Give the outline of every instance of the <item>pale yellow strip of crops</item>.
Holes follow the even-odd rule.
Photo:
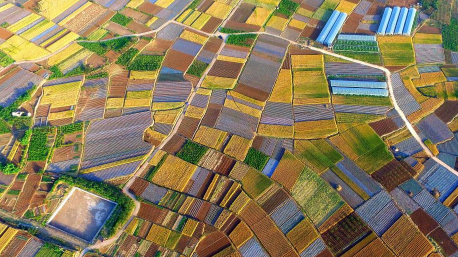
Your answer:
[[[48,47],[46,49],[50,51],[51,52],[55,52],[66,46],[70,43],[75,40],[79,37],[79,35],[73,32],[69,32],[69,33]]]
[[[64,19],[58,23],[62,26],[64,25],[68,22],[74,18],[79,14],[85,10],[93,4],[92,2],[86,2],[86,3],[75,11],[73,12]]]
[[[81,50],[70,57],[66,59],[62,62],[58,64],[59,69],[63,71],[66,70],[79,62],[82,63],[84,63],[85,59],[92,55],[93,53],[90,51],[86,49],[82,49],[84,50]]]
[[[74,82],[45,87],[43,89],[43,96],[41,100],[41,104],[45,105],[46,104],[51,104],[52,107],[60,107],[76,105],[77,100],[80,88],[81,88],[81,81]]]
[[[128,91],[126,95],[126,99],[142,99],[149,98],[151,95],[151,91],[149,90],[144,90],[142,91]]]
[[[313,16],[313,12],[304,8],[300,7],[297,11],[297,14],[299,14],[303,16],[311,18]]]
[[[171,231],[171,230],[165,228],[155,224],[153,224],[146,238],[147,240],[152,242],[156,244],[161,246],[165,246],[166,243],[169,235],[170,235]]]
[[[235,85],[236,79],[231,78],[227,78],[212,76],[207,75],[204,79],[204,80],[201,86],[205,88],[214,89],[232,89]]]
[[[295,123],[294,126],[294,138],[299,139],[305,139],[324,138],[328,137],[333,134],[337,133],[337,127],[334,119],[328,120],[310,121]]]
[[[174,0],[159,0],[155,2],[155,5],[157,5],[163,8],[166,8],[174,2]]]
[[[193,22],[191,26],[194,28],[198,29],[202,29],[208,21],[209,19],[210,21],[211,16],[205,13],[201,13],[201,15]]]
[[[271,125],[269,124],[259,124],[258,130],[258,134],[261,135],[269,137],[284,138],[293,138],[294,136],[294,127],[292,126]]]
[[[136,157],[130,158],[117,161],[110,163],[97,166],[89,168],[82,170],[80,170],[80,174],[85,174],[95,172],[104,169],[106,169],[114,167],[121,165],[130,163],[138,161],[143,159],[143,156],[138,156]]]
[[[55,41],[55,40],[59,38],[63,35],[69,31],[66,29],[65,29],[61,31],[55,35],[48,39],[42,43],[41,42],[40,46],[45,47],[45,46],[50,44],[50,43]]]
[[[214,17],[221,19],[225,19],[232,9],[232,7],[226,4],[218,2],[213,2],[213,4],[204,12]]]
[[[198,222],[194,220],[190,219],[188,219],[182,231],[183,234],[187,236],[192,236],[198,225]]]
[[[0,12],[6,11],[7,10],[14,6],[13,4],[9,3],[7,3],[7,4],[1,7],[0,8]]]
[[[207,37],[197,34],[187,30],[185,30],[180,36],[180,38],[186,39],[186,40],[200,44],[204,44],[207,39]]]
[[[129,8],[135,9],[139,6],[145,1],[142,0],[132,0],[125,6]]]
[[[183,106],[185,104],[182,102],[153,102],[152,109],[154,111],[165,110],[169,110],[178,108]]]
[[[188,17],[191,12],[193,12],[193,10],[191,9],[189,9],[187,10],[180,15],[176,20],[178,22],[183,23],[184,20]]]
[[[132,235],[134,232],[138,224],[139,219],[136,217],[134,217],[127,227],[126,226],[125,232],[128,234]]]
[[[48,120],[56,120],[68,118],[72,118],[74,115],[74,110],[70,110],[66,111],[53,113],[50,113],[48,116]]]
[[[191,26],[192,23],[197,20],[197,18],[200,16],[201,12],[200,12],[196,10],[192,12],[186,19],[186,20],[182,23],[189,26]]]
[[[199,87],[200,88],[198,88],[196,93],[198,94],[210,96],[212,92],[212,90],[207,89]]]
[[[34,13],[31,13],[31,14],[23,18],[17,22],[7,27],[8,30],[14,33],[18,32],[19,30],[32,23],[36,21],[42,17]]]
[[[236,247],[238,248],[246,242],[251,238],[252,238],[253,234],[251,230],[246,224],[245,222],[240,222],[235,228],[229,235],[229,237]]]
[[[233,110],[239,111],[245,114],[259,118],[261,115],[262,111],[251,107],[240,103],[236,103],[235,101],[231,100],[226,100],[224,104],[224,106]]]
[[[324,58],[323,60],[323,55],[291,55],[292,68],[297,69],[308,69],[313,68],[311,69],[318,68],[323,68]]]
[[[246,59],[242,58],[233,57],[229,56],[219,55],[217,58],[217,60],[227,61],[230,62],[241,63],[245,63]]]
[[[48,65],[51,66],[55,65],[62,62],[63,61],[74,54],[82,49],[83,49],[83,47],[76,43],[74,43],[69,46],[62,51],[52,56],[48,59]]]
[[[41,48],[17,35],[14,35],[0,45],[0,49],[17,61],[32,60],[44,57],[50,53],[42,48]]]
[[[154,115],[154,121],[160,123],[171,124],[175,123],[176,118],[177,120],[178,115],[182,113],[182,108],[177,109],[167,110],[161,111],[157,111]]]
[[[159,71],[131,71],[130,74],[130,78],[135,80],[138,79],[156,79],[158,72]]]
[[[78,0],[68,0],[64,1],[48,0],[43,0],[39,2],[39,6],[41,11],[41,13],[39,13],[50,20],[52,20],[58,16],[72,6],[78,2]]]
[[[342,12],[343,12],[349,15],[353,11],[357,4],[347,1],[341,1],[335,10]]]
[[[304,22],[299,20],[293,19],[291,19],[290,23],[289,21],[289,26],[297,28],[302,30],[303,29],[306,27],[307,23]]]
[[[270,97],[268,101],[274,102],[278,102],[291,103],[292,101],[292,77],[291,70],[287,69],[282,69],[279,73],[278,77]]]
[[[278,30],[283,31],[288,21],[287,19],[277,16],[273,15],[275,16],[271,16],[271,17],[267,23],[266,25],[267,27],[271,27]]]
[[[157,17],[153,17],[149,20],[148,21],[145,25],[148,26],[150,26],[160,18]]]
[[[106,107],[107,109],[114,108],[122,108],[124,104],[124,98],[108,98],[106,102]]]
[[[38,24],[21,34],[21,36],[28,40],[30,40],[44,32],[50,28],[55,25],[53,22],[46,20],[44,20]]]
[[[150,106],[151,102],[151,99],[149,98],[145,99],[126,99],[125,102],[124,107],[127,108],[142,107],[146,107]]]
[[[227,93],[233,97],[238,98],[243,100],[254,104],[260,106],[264,106],[265,104],[265,102],[254,99],[239,93],[234,91],[229,91],[231,92]]]
[[[264,25],[264,24],[271,13],[271,10],[266,9],[261,7],[256,7],[255,10],[254,10],[246,21],[245,23],[248,24],[260,26]]]
[[[195,141],[203,145],[216,149],[220,149],[226,138],[228,133],[227,132],[216,129],[209,127],[204,126],[200,126],[194,137],[194,141]]]

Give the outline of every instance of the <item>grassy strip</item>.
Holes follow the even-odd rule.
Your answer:
[[[275,12],[276,13],[280,13],[286,15],[288,18],[292,16],[299,6],[299,4],[290,0],[282,0],[279,5]]]
[[[452,18],[450,24],[448,25],[443,25],[442,29],[442,33],[443,45],[445,49],[448,49],[454,51],[458,51],[458,20],[454,18]]]
[[[39,128],[34,128],[32,131],[32,135],[30,141],[28,152],[27,156],[29,161],[46,161],[50,151],[50,147],[47,146],[48,136],[49,133],[52,133],[53,128],[51,127],[37,127]]]
[[[5,53],[4,52],[0,50],[0,66],[6,67],[7,66],[13,63],[14,63],[14,59],[13,59]]]
[[[123,38],[112,39],[114,40],[109,40],[101,42],[79,42],[77,43],[89,50],[96,53],[101,56],[103,55],[110,50],[118,51],[118,52],[126,47],[132,42],[133,38],[131,37],[121,37]]]
[[[252,43],[256,40],[257,35],[255,34],[239,34],[235,35],[229,35],[229,38],[228,36],[226,44],[237,45],[242,46],[251,47]]]
[[[101,196],[117,203],[116,207],[112,214],[105,224],[101,232],[100,232],[102,236],[106,238],[114,235],[118,229],[120,229],[123,225],[128,219],[131,213],[134,208],[134,201],[127,196],[118,188],[109,184],[102,182],[97,182],[89,180],[84,179],[79,177],[74,177],[66,175],[62,175],[56,182],[53,187],[55,187],[60,183],[64,183],[69,185],[78,187],[82,189],[93,193]]]

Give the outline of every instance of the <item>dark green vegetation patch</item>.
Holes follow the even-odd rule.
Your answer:
[[[187,74],[189,74],[198,77],[202,77],[203,74],[209,65],[209,64],[206,63],[198,60],[195,60],[189,68],[187,72]]]
[[[134,60],[128,67],[129,70],[142,71],[154,71],[159,69],[161,65],[163,58],[163,56],[155,55],[138,55]]]
[[[105,41],[101,42],[79,42],[77,43],[89,50],[96,53],[101,56],[108,52],[109,50],[120,51],[126,47],[133,41],[133,37],[121,37],[123,38],[119,38]]]
[[[255,34],[238,34],[236,35],[229,35],[229,37],[227,39],[227,44],[243,46],[249,47],[253,44],[256,39],[257,35]]]
[[[14,59],[13,59],[5,53],[4,52],[0,50],[0,66],[6,67],[7,66],[13,63],[14,63]]]
[[[179,152],[178,151],[177,157],[178,157],[190,163],[195,164],[197,165],[201,158],[204,156],[208,149],[207,147],[203,146],[192,141],[188,140]]]
[[[119,64],[124,66],[128,66],[128,65],[135,56],[136,55],[138,54],[139,50],[138,50],[134,48],[131,48],[128,50],[120,56],[116,62],[116,64]]]
[[[39,127],[34,129],[33,128],[28,151],[28,160],[31,161],[46,161],[50,151],[50,146],[48,146],[48,134],[52,133],[53,128],[51,127]]]
[[[116,13],[111,19],[111,21],[121,25],[123,26],[127,26],[132,20],[132,18],[126,16],[119,13]]]
[[[443,44],[444,48],[454,51],[458,51],[458,20],[453,18],[450,23],[449,25],[444,24],[442,28],[442,32]]]
[[[299,4],[290,0],[282,0],[279,5],[277,10],[274,12],[283,14],[288,17],[288,18],[292,16],[299,6]]]
[[[269,156],[253,148],[250,148],[245,158],[244,162],[250,166],[258,170],[262,170],[267,163],[269,159]]]

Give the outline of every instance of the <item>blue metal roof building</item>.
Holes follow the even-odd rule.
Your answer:
[[[412,30],[412,28],[416,14],[416,9],[414,8],[410,8],[408,12],[406,21],[404,27],[403,31],[403,35],[410,35]]]
[[[342,12],[341,11],[331,30],[327,36],[325,42],[324,40],[324,44],[331,46],[337,35],[337,34],[341,29],[344,23],[346,18],[347,18],[347,14]]]
[[[358,88],[374,88],[385,89],[387,88],[387,84],[386,82],[368,81],[358,81],[340,80],[330,80],[330,83],[331,87],[339,87]]]
[[[387,25],[388,27],[388,22],[389,22],[392,11],[393,10],[389,7],[386,7],[383,14],[382,19],[379,26],[377,33],[378,34],[382,34],[382,35],[386,33]]]
[[[398,35],[402,34],[403,30],[407,17],[408,9],[406,7],[402,7],[399,16],[395,29],[394,34],[398,34]]]
[[[394,7],[386,30],[386,34],[390,35],[394,34],[395,28],[398,21],[399,16],[400,12],[400,7],[396,6],[397,7]]]
[[[348,34],[339,34],[337,38],[339,40],[359,41],[371,41],[375,42],[376,41],[376,37],[373,35],[366,35]]]
[[[316,41],[323,44],[332,28],[333,27],[335,22],[339,16],[340,12],[335,10],[331,15],[326,24],[318,36]]]
[[[387,97],[388,95],[388,91],[387,89],[383,89],[363,88],[356,88],[336,87],[332,87],[332,93],[334,94],[347,95],[359,95],[372,96],[376,96]]]

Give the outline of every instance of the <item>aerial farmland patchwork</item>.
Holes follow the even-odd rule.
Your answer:
[[[458,14],[456,1],[434,0],[147,0],[6,0],[0,2],[0,256],[64,256],[104,256],[157,257],[162,256],[223,257],[294,256],[309,257],[356,256],[442,257],[458,256]]]

